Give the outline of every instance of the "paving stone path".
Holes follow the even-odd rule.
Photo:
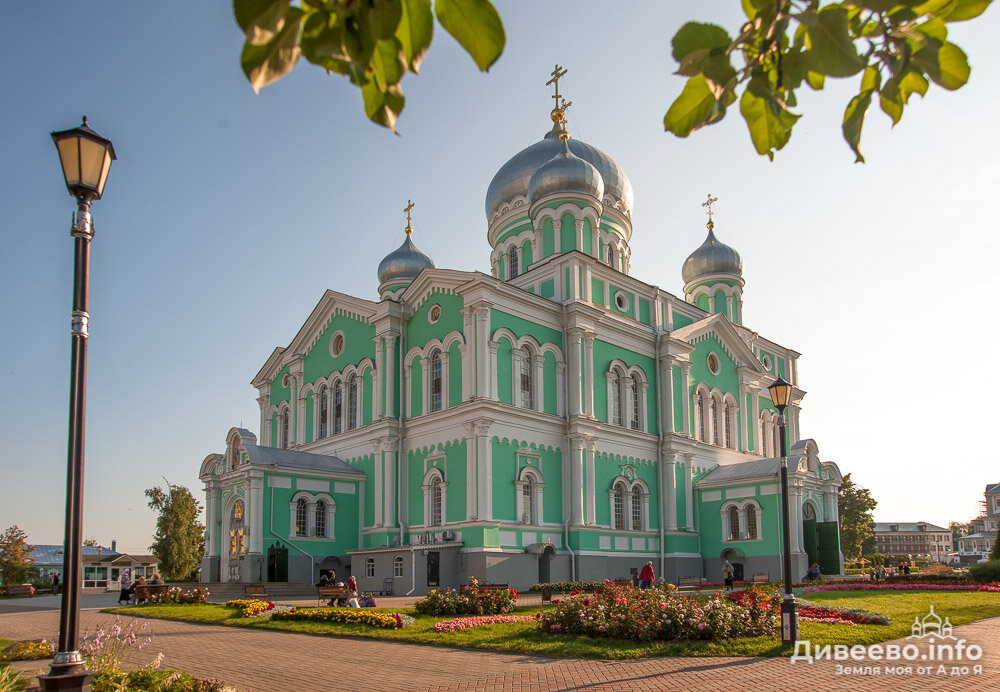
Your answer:
[[[727,689],[824,691],[877,689],[953,691],[1000,690],[1000,617],[954,628],[955,637],[983,647],[982,674],[971,674],[971,661],[946,662],[948,675],[926,674],[884,674],[886,666],[909,665],[916,671],[919,663],[863,661],[792,663],[786,658],[657,658],[634,661],[595,661],[493,653],[388,642],[272,632],[154,620],[147,627],[154,636],[154,643],[141,652],[138,663],[144,663],[162,651],[165,666],[180,669],[202,678],[221,680],[239,689],[258,692],[366,690],[379,691],[462,691],[679,690],[716,692]],[[0,637],[19,639],[51,637],[58,627],[58,611],[0,608]],[[114,623],[114,616],[87,609],[80,614],[83,630]],[[838,673],[838,666],[879,669],[879,676]],[[27,662],[17,666],[32,673],[46,667],[47,663]],[[970,674],[950,675],[952,665],[970,665]],[[903,646],[913,641],[901,640],[893,643]]]

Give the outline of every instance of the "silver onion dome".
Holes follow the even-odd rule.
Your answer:
[[[561,152],[537,169],[530,178],[527,193],[530,204],[557,191],[587,194],[601,201],[604,196],[604,180],[595,166],[572,153],[566,139]]]
[[[721,273],[742,276],[742,258],[736,250],[718,240],[713,233],[714,224],[709,222],[708,227],[709,231],[706,239],[701,246],[688,256],[683,265],[682,272],[682,278],[686,284],[701,276]]]
[[[433,261],[415,246],[408,231],[405,239],[401,246],[386,256],[380,263],[378,269],[378,278],[381,284],[396,282],[409,282],[416,278],[423,269],[435,267]]]
[[[559,138],[559,132],[554,130],[546,135],[544,139],[524,149],[507,161],[495,175],[488,188],[485,207],[487,219],[504,203],[519,195],[527,197],[530,181],[536,171],[562,152],[564,147]],[[604,195],[612,197],[623,204],[627,213],[631,214],[633,202],[633,190],[629,178],[615,160],[600,150],[578,139],[568,139],[569,149],[573,154],[596,168],[604,183]]]

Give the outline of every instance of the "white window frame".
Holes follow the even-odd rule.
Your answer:
[[[640,479],[631,480],[624,476],[618,476],[613,480],[609,489],[610,513],[609,527],[616,531],[640,532],[649,530],[650,523],[649,516],[649,504],[650,492],[645,482]],[[615,499],[619,487],[624,487],[622,526],[616,522]],[[633,520],[635,510],[634,505],[636,489],[639,491],[641,520],[639,529],[635,529]]]
[[[447,490],[448,484],[445,480],[443,469],[436,467],[430,467],[425,474],[421,486],[424,501],[423,526],[428,527],[446,526],[447,521]],[[433,514],[433,493],[435,480],[440,485],[441,501],[440,514],[436,523]],[[440,463],[444,462],[443,456],[437,458]],[[428,459],[428,463],[436,459]]]
[[[393,574],[394,578],[400,578],[404,576],[404,560],[402,556],[397,555],[393,559]]]
[[[336,503],[333,497],[328,493],[314,493],[302,490],[295,493],[290,500],[289,505],[290,517],[289,540],[335,540],[335,525]],[[315,521],[317,504],[321,501],[326,504],[325,523],[325,535],[318,535]],[[305,535],[298,535],[297,530],[297,513],[299,500],[303,500],[306,505],[306,528]]]
[[[539,468],[531,465],[526,465],[521,468],[515,481],[515,513],[516,521],[522,524],[538,526],[543,523],[543,490],[545,485],[543,476]],[[524,505],[524,490],[530,484],[531,494],[531,517],[525,517],[526,509]]]
[[[721,534],[723,538],[723,543],[746,542],[762,541],[764,535],[764,517],[761,505],[758,501],[752,498],[741,500],[730,500],[722,504],[719,510],[721,529]],[[748,538],[747,507],[753,507],[756,515],[756,538]],[[730,526],[730,511],[733,507],[737,510],[738,516],[739,532],[736,538],[731,537]]]

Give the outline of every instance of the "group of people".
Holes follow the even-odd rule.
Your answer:
[[[120,581],[120,594],[118,600],[120,604],[131,602],[135,596],[135,588],[140,586],[157,585],[161,585],[165,583],[162,579],[159,573],[155,573],[148,583],[144,576],[139,576],[133,585],[132,581],[130,569],[124,569],[121,574]]]
[[[909,575],[911,572],[911,566],[908,562],[893,563],[887,567],[886,565],[872,566],[869,570],[869,577],[870,581],[884,581],[887,577],[891,577],[899,575]]]
[[[371,594],[359,594],[357,583],[353,576],[349,577],[346,582],[337,582],[335,570],[331,569],[325,572],[321,572],[319,580],[316,585],[320,587],[325,586],[341,586],[346,587],[348,593],[344,596],[331,598],[327,605],[332,606],[343,606],[355,608],[368,607],[376,607],[376,602],[374,598]]]

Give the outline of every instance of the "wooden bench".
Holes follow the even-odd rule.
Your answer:
[[[7,596],[30,596],[35,592],[32,586],[28,584],[21,584],[19,585],[11,585],[7,587]]]
[[[349,589],[345,586],[326,585],[317,587],[317,604],[320,605],[333,603],[335,599],[342,598],[346,598],[350,593]]]
[[[634,582],[630,579],[624,578],[613,579],[614,586],[617,587],[632,586]]]
[[[151,585],[137,585],[133,587],[133,598],[136,603],[141,603],[149,600],[152,595],[165,593],[168,589],[168,584],[159,584]]]
[[[481,583],[477,586],[479,590],[487,592],[509,590],[509,583],[497,584],[487,584]],[[466,585],[463,589],[467,587],[471,589],[474,588],[470,585]]]
[[[765,584],[770,583],[770,575],[767,573],[754,573],[752,579],[752,584]]]
[[[269,597],[263,584],[256,583],[254,584],[244,584],[245,597],[252,598],[263,600],[265,600]]]
[[[701,588],[703,581],[702,577],[687,576],[689,577],[679,577],[677,585],[679,589],[684,588]]]

